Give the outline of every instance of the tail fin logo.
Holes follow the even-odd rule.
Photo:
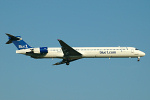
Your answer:
[[[18,45],[18,46],[20,49],[27,48],[29,47],[26,45]]]

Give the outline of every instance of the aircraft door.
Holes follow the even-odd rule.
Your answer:
[[[131,49],[131,53],[134,53],[134,49]]]

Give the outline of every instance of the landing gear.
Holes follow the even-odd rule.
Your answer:
[[[139,56],[137,61],[140,61],[140,57]]]
[[[71,63],[67,62],[66,61],[66,65],[69,65]]]

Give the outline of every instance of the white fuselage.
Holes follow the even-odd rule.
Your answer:
[[[81,56],[83,57],[78,57],[81,58],[134,58],[141,57],[145,56],[145,53],[133,47],[73,47],[73,49],[74,49],[83,55]],[[64,54],[61,48],[53,47],[55,48],[48,48],[48,53],[44,55],[37,54],[33,55],[35,58],[63,58]],[[16,53],[23,54],[27,55],[26,54],[26,52],[30,52],[31,50],[31,48],[27,49],[16,50]],[[37,49],[39,48],[34,48]]]

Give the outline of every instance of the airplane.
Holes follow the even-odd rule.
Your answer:
[[[43,58],[59,58],[63,60],[52,65],[57,65],[64,64],[69,65],[70,63],[70,62],[83,58],[118,58],[138,58],[137,62],[138,61],[140,61],[140,57],[146,56],[145,55],[145,53],[136,48],[132,47],[72,47],[67,44],[63,41],[59,39],[58,40],[61,46],[62,47],[55,47],[51,48],[47,47],[43,47],[35,48],[28,45],[21,37],[22,36],[14,36],[10,34],[6,33],[6,36],[7,34],[9,40],[5,43],[7,44],[11,44],[12,43],[19,49],[15,51],[17,52],[15,53],[22,54],[23,54],[31,57],[36,59]]]

